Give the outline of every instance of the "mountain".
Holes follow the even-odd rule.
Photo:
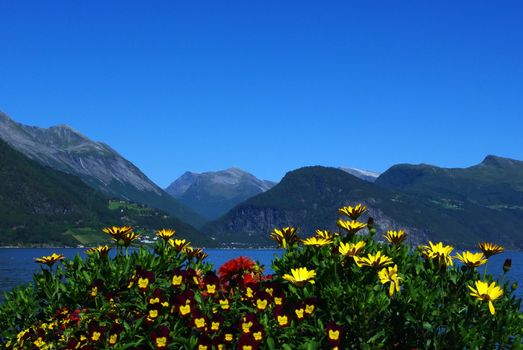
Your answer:
[[[233,207],[249,198],[266,191],[273,187],[276,183],[266,180],[261,180],[249,173],[237,168],[232,168],[221,171],[199,173],[189,172],[185,173],[166,188],[166,192],[170,194],[182,203],[195,211],[200,215],[210,220],[215,219],[223,215]]]
[[[454,172],[447,169],[423,166],[413,170],[411,166],[393,167],[383,174],[373,183],[359,179],[339,169],[319,167],[306,167],[287,173],[280,183],[269,190],[238,205],[221,218],[206,225],[203,230],[219,240],[251,245],[269,245],[268,235],[273,228],[291,225],[299,228],[303,236],[312,235],[316,229],[336,229],[337,209],[346,204],[364,203],[370,209],[367,215],[374,218],[381,232],[389,229],[402,228],[406,229],[413,244],[425,243],[429,240],[450,242],[461,247],[471,247],[479,241],[488,240],[503,244],[512,249],[523,248],[523,232],[519,229],[523,224],[523,206],[519,201],[521,188],[518,183],[522,177],[518,175],[519,163],[515,161],[500,161],[497,157],[495,162],[488,161],[471,168],[463,169],[466,176],[461,182],[446,174],[442,183],[431,177]],[[464,194],[437,197],[431,192],[450,194],[460,186],[470,199],[464,200]],[[429,185],[423,185],[419,180],[427,176]],[[496,179],[514,180],[503,184],[497,183]],[[475,199],[490,195],[481,201]]]
[[[51,168],[80,177],[85,183],[107,196],[145,204],[151,207],[160,209],[194,226],[200,226],[205,221],[199,215],[179,202],[156,185],[134,165],[104,143],[93,141],[67,126],[61,125],[48,128],[41,128],[19,124],[0,112],[0,137],[12,147],[34,160]]]
[[[377,179],[380,174],[376,172],[354,168],[339,167],[338,169],[342,170],[365,181],[373,182]]]
[[[132,225],[148,230],[169,227],[176,229],[180,234],[196,243],[203,244],[208,242],[202,234],[192,227],[174,218],[169,217],[162,212],[148,208],[110,210],[108,198],[87,185],[77,177],[42,165],[10,147],[6,142],[0,140],[0,245],[43,245],[47,246],[64,245],[74,246],[79,245],[90,245],[106,241],[108,237],[100,232],[101,227],[111,225]],[[133,208],[128,202],[125,206]]]
[[[375,183],[381,186],[410,193],[432,197],[436,200],[452,200],[460,203],[469,201],[489,208],[502,209],[523,206],[523,162],[516,160],[489,155],[480,164],[466,168],[443,168],[425,164],[414,165],[406,164],[395,165],[379,176]]]

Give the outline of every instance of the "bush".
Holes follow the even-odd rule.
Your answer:
[[[174,231],[160,229],[154,253],[147,249],[127,250],[136,236],[130,227],[115,227],[104,229],[115,241],[116,256],[110,259],[108,246],[91,249],[84,261],[77,255],[72,261],[57,255],[39,258],[43,270],[35,276],[34,286],[21,287],[5,295],[5,301],[0,307],[0,341],[7,349],[87,349],[104,348],[127,349],[239,349],[243,350],[266,349],[472,349],[521,348],[523,324],[520,303],[508,282],[494,281],[491,275],[480,276],[476,268],[487,263],[490,256],[502,251],[502,247],[486,243],[480,245],[481,253],[463,252],[452,257],[453,248],[442,243],[413,248],[404,244],[406,234],[402,231],[388,231],[383,242],[375,240],[376,231],[371,222],[365,223],[356,221],[366,208],[359,206],[339,209],[346,219],[338,220],[339,232],[317,231],[314,237],[301,241],[294,228],[275,229],[271,235],[284,250],[283,255],[273,261],[274,276],[264,276],[260,266],[248,258],[240,257],[226,263],[216,272],[206,261],[203,251],[191,248],[185,240],[173,239]]]

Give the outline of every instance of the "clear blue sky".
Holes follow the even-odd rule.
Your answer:
[[[381,171],[396,163],[423,163],[462,168],[479,162],[489,153],[523,160],[523,1],[256,1],[15,1],[0,1],[0,109],[19,122],[44,127],[66,123],[94,140],[106,142],[134,163],[163,188],[188,169],[199,172],[237,166],[266,179],[279,180],[287,171],[306,165],[349,166]]]

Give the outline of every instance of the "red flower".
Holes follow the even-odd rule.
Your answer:
[[[229,283],[231,285],[238,285],[243,282],[244,276],[246,274],[254,274],[258,272],[259,268],[257,264],[251,259],[247,257],[239,256],[238,258],[232,259],[228,261],[221,266],[218,271],[218,275],[221,281],[225,284]]]

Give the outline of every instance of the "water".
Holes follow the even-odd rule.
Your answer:
[[[85,257],[85,249],[65,248],[54,249],[50,248],[0,248],[0,295],[4,290],[9,290],[16,286],[27,283],[32,281],[33,273],[40,271],[40,266],[34,262],[34,258],[52,254],[53,252],[62,254],[68,258],[72,258],[78,253]],[[265,266],[265,273],[272,273],[271,262],[274,257],[281,254],[281,250],[271,249],[205,249],[205,252],[209,254],[207,260],[213,264],[216,269],[225,262],[240,255],[249,257]],[[518,288],[515,294],[523,298],[523,252],[505,252],[494,256],[489,259],[487,272],[501,277],[503,264],[506,258],[512,259],[512,267],[504,279],[518,283]]]
[[[67,258],[73,259],[76,254],[86,257],[85,249],[71,248],[0,248],[0,299],[3,299],[3,291],[10,290],[14,287],[20,285],[25,284],[32,281],[34,273],[40,271],[40,264],[35,263],[34,259],[54,253],[62,254]],[[281,254],[281,250],[275,249],[205,249],[205,252],[209,255],[206,261],[212,263],[216,269],[228,260],[241,256],[247,256],[258,262],[265,267],[264,272],[267,274],[273,273],[271,266],[271,261],[275,256]],[[114,249],[109,252],[114,256]]]

